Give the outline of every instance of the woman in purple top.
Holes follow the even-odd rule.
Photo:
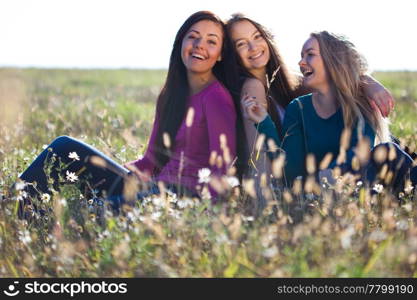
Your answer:
[[[147,177],[159,181],[185,187],[190,191],[196,192],[198,184],[198,171],[207,167],[212,175],[220,176],[225,174],[235,156],[236,150],[236,112],[232,98],[227,90],[217,79],[213,78],[203,85],[198,92],[189,97],[187,103],[188,117],[182,120],[175,137],[175,142],[168,160],[164,166],[158,159],[163,155],[157,155],[168,150],[164,144],[157,146],[159,127],[161,123],[161,116],[157,113],[148,147],[144,157],[127,165],[128,168],[135,167],[131,170],[139,170],[138,174],[144,181]],[[212,152],[216,157],[211,165],[209,162]],[[224,135],[224,146],[220,141]]]
[[[57,156],[64,162],[72,162],[68,169],[60,171],[67,175],[86,176],[91,186],[98,191],[98,195],[104,195],[113,202],[115,208],[125,201],[123,196],[125,179],[135,173],[141,182],[149,182],[148,192],[138,194],[139,198],[152,193],[159,193],[156,183],[162,181],[168,189],[178,193],[199,196],[198,173],[200,169],[209,169],[213,178],[224,176],[242,147],[236,147],[237,134],[243,133],[239,101],[239,95],[231,96],[226,87],[231,90],[237,90],[234,82],[238,79],[234,64],[227,65],[233,52],[227,50],[228,39],[225,33],[224,23],[212,12],[202,11],[190,16],[178,31],[174,42],[166,81],[157,100],[156,115],[148,148],[143,158],[126,164],[122,167],[95,149],[86,144],[66,136],[57,138],[21,175],[20,179],[30,183],[36,182],[36,187],[28,185],[29,194],[33,196],[50,192],[44,170],[44,161]],[[52,169],[51,178],[58,179],[57,171]],[[217,196],[217,190],[209,189],[213,197]],[[70,155],[70,152],[76,152],[78,156]],[[93,155],[101,158],[92,160]],[[21,214],[25,213],[23,205]],[[29,198],[25,202],[30,204]]]
[[[143,158],[127,164],[126,167],[133,171],[144,181],[150,180],[165,182],[170,187],[180,187],[192,194],[198,194],[198,171],[207,168],[214,177],[224,175],[236,156],[236,145],[237,119],[236,104],[224,85],[233,88],[233,82],[237,77],[232,69],[226,70],[224,61],[229,61],[226,49],[227,42],[223,22],[216,16],[209,12],[197,12],[186,21],[177,33],[172,52],[166,82],[158,98],[155,121],[147,150]],[[226,73],[232,78],[227,80]],[[212,194],[216,195],[215,191],[211,190]]]

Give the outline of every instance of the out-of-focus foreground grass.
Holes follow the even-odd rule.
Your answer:
[[[348,178],[341,178],[336,185],[320,189],[313,194],[305,195],[286,190],[273,199],[260,215],[254,216],[250,200],[234,190],[226,202],[213,207],[208,200],[178,198],[174,195],[152,198],[118,216],[107,213],[105,226],[98,225],[86,199],[70,184],[64,186],[42,205],[53,210],[45,216],[38,216],[35,223],[18,220],[16,216],[17,201],[23,191],[10,188],[22,170],[57,136],[66,135],[78,138],[94,146],[121,163],[135,159],[144,151],[153,121],[155,101],[165,77],[165,71],[129,70],[68,70],[0,69],[0,277],[65,276],[73,277],[122,276],[207,277],[274,277],[285,276],[318,277],[417,276],[417,201],[410,190],[399,195],[391,195],[387,190],[371,197],[369,189],[350,182]],[[391,130],[404,142],[416,150],[417,142],[417,73],[407,72],[375,73],[378,79],[391,90],[397,100],[395,111],[391,116]],[[243,189],[251,195],[251,182]],[[403,204],[399,205],[399,196]]]

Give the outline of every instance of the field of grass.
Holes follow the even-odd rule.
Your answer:
[[[69,135],[89,143],[121,163],[136,159],[143,151],[150,133],[157,95],[165,77],[165,71],[129,70],[68,70],[0,69],[0,277],[283,277],[417,277],[417,200],[410,192],[392,196],[387,190],[371,197],[369,189],[350,182],[348,178],[340,178],[334,186],[321,187],[308,195],[288,190],[278,195],[259,216],[254,216],[248,197],[233,189],[227,201],[214,206],[207,200],[181,198],[171,195],[151,198],[136,207],[126,207],[123,214],[115,217],[107,210],[105,226],[96,222],[96,207],[72,184],[63,184],[60,191],[54,191],[49,201],[38,202],[40,206],[51,211],[43,216],[35,214],[31,222],[17,220],[16,213],[22,190],[11,188],[21,171],[57,136]],[[417,73],[407,72],[375,73],[376,78],[391,90],[397,100],[395,111],[391,116],[391,129],[396,136],[413,148],[417,149]],[[403,204],[399,205],[398,196]]]

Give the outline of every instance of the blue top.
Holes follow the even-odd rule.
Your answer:
[[[266,140],[272,138],[277,145],[286,152],[285,176],[290,184],[297,176],[306,176],[307,174],[305,166],[306,152],[311,153],[315,156],[317,166],[328,152],[332,154],[333,160],[328,167],[332,168],[336,166],[336,160],[339,154],[340,144],[340,138],[344,129],[344,125],[342,109],[339,107],[337,111],[328,118],[324,119],[317,114],[312,102],[312,93],[295,99],[287,106],[283,125],[284,139],[280,139],[274,124],[272,120],[269,116],[257,125],[258,132],[266,135]],[[358,141],[357,126],[355,126],[351,134],[350,144],[346,154],[346,162],[343,167],[351,166],[351,161],[354,156],[354,149]],[[375,133],[369,123],[365,122],[363,133],[370,141],[373,146],[375,138]],[[277,156],[278,152],[269,152],[271,160]]]

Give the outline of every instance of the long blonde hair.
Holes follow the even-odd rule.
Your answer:
[[[336,97],[342,109],[343,113],[345,128],[353,128],[354,123],[358,122],[358,131],[361,135],[365,120],[369,122],[374,131],[379,142],[386,142],[390,140],[390,136],[388,128],[388,121],[382,117],[379,111],[375,111],[368,100],[367,100],[361,87],[366,84],[360,78],[367,72],[367,63],[365,59],[357,50],[354,44],[345,38],[326,31],[317,32],[311,33],[311,37],[316,38],[319,44],[321,55],[328,75],[331,83],[335,87]]]

